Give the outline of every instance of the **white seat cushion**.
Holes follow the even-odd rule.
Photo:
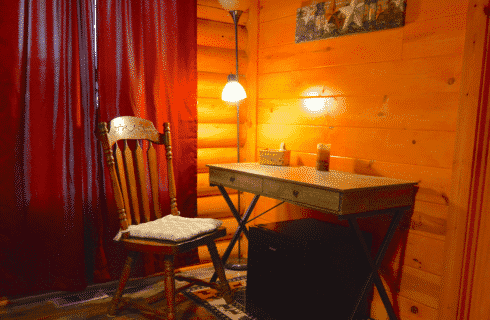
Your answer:
[[[149,222],[129,226],[125,231],[129,231],[130,237],[134,237],[150,239],[166,240],[178,242],[187,240],[200,235],[214,231],[222,225],[222,221],[209,218],[189,218],[170,215],[165,216],[165,217]],[[119,231],[114,240],[118,241],[121,237],[123,231]]]

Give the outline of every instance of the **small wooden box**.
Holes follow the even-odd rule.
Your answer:
[[[263,150],[259,150],[259,163],[262,165],[268,165],[287,166],[289,165],[290,157],[290,150],[265,149],[261,149]]]

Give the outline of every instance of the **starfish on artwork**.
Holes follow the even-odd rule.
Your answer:
[[[405,0],[393,0],[391,1],[395,4],[395,8],[396,6],[400,11],[404,11],[404,6]]]
[[[330,23],[326,22],[325,25],[324,30],[326,33],[330,33],[336,29],[336,25],[334,23]]]
[[[346,30],[348,27],[352,22],[356,23],[361,28],[363,24],[362,19],[364,11],[364,2],[360,3],[359,4],[359,0],[352,0],[349,5],[339,8],[339,11],[343,13],[346,16],[342,30]]]
[[[304,24],[307,25],[310,20],[314,17],[316,9],[316,6],[310,6],[302,8]]]

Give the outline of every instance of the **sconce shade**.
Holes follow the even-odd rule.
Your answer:
[[[238,10],[245,11],[249,8],[250,4],[250,0],[219,0],[219,2],[224,9],[228,11]]]
[[[245,91],[243,87],[237,80],[236,76],[232,74],[228,75],[228,81],[224,88],[222,92],[222,100],[227,102],[234,103],[238,102],[246,98],[247,96]]]

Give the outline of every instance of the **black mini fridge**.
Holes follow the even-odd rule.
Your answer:
[[[249,228],[249,241],[246,295],[246,310],[248,314],[260,320],[273,319],[277,320],[300,319],[321,319],[344,320],[350,317],[370,269],[355,233],[350,228],[308,218],[260,225]],[[362,303],[354,319],[369,319],[368,303]],[[364,237],[369,248],[371,247],[371,234],[364,232]]]

